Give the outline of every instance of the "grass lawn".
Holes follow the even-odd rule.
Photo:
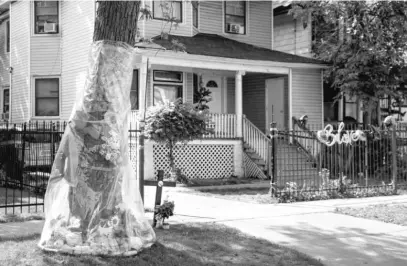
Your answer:
[[[170,230],[157,230],[157,243],[150,248],[133,257],[127,258],[80,256],[65,255],[43,252],[36,247],[39,240],[39,234],[17,239],[0,240],[0,265],[28,265],[32,266],[49,265],[72,265],[76,266],[101,265],[169,265],[186,266],[215,265],[239,265],[243,266],[252,265],[285,265],[289,266],[302,265],[323,265],[322,263],[294,250],[287,248],[245,235],[236,230],[217,224],[204,224],[197,223],[185,225],[171,225]]]
[[[228,189],[217,189],[194,191],[196,190],[184,191],[181,192],[185,193],[190,193],[198,195],[213,197],[221,198],[223,199],[234,200],[253,203],[266,204],[276,203],[278,200],[271,198],[269,192],[269,188],[232,188]]]
[[[203,196],[209,197],[213,197],[231,200],[235,200],[240,201],[253,203],[266,204],[277,203],[277,199],[272,199],[269,192],[270,188],[230,188],[226,189],[220,189],[202,190],[198,190],[182,191],[182,193],[190,193]]]
[[[359,207],[353,208],[349,207],[343,208],[337,208],[336,212],[357,217],[369,219],[406,226],[407,226],[407,206],[403,205],[392,205],[394,204],[388,205],[385,204],[381,205],[372,205],[364,207]]]

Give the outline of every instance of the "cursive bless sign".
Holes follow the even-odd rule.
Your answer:
[[[333,126],[329,124],[322,130],[319,130],[317,133],[318,140],[328,146],[332,146],[335,144],[352,144],[352,142],[361,141],[366,141],[366,137],[362,130],[351,131],[347,131],[343,133],[342,132],[342,131],[344,127],[345,126],[343,122],[341,122],[336,133],[333,132]]]

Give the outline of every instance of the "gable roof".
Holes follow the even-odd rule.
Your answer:
[[[158,36],[153,39],[153,43],[161,46],[168,50],[173,50],[172,40],[176,40],[184,45],[185,45],[185,52],[189,54],[240,59],[270,61],[288,63],[321,64],[326,65],[327,63],[316,59],[304,57],[260,47],[232,40],[218,35],[200,33],[192,37],[169,35],[167,40],[162,39]]]

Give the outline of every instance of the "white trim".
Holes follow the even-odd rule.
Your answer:
[[[264,109],[265,113],[265,126],[266,124],[265,131],[266,135],[268,134],[267,130],[269,126],[268,123],[269,119],[268,108],[269,108],[268,103],[268,99],[269,95],[267,85],[267,79],[264,80],[265,92],[265,111]]]
[[[289,116],[289,130],[291,130],[293,129],[292,118],[293,113],[292,106],[292,93],[293,95],[292,88],[292,70],[290,67],[289,71],[288,80],[289,99],[288,98],[289,104]]]
[[[280,67],[265,67],[248,64],[237,64],[222,62],[223,63],[218,62],[204,61],[196,61],[185,59],[174,58],[164,57],[150,57],[150,65],[162,65],[182,67],[192,68],[207,69],[216,70],[216,69],[220,70],[237,71],[244,71],[261,73],[288,74],[288,68]]]
[[[62,1],[55,1],[58,2],[58,33],[40,33],[42,34],[35,33],[35,0],[32,0],[30,6],[30,24],[29,22],[30,27],[31,37],[40,37],[44,36],[49,37],[61,37],[61,33],[62,29],[61,24],[61,7]]]
[[[40,120],[47,120],[60,119],[62,110],[62,95],[61,91],[62,88],[61,75],[33,75],[30,80],[31,84],[30,83],[31,91],[30,89],[31,95],[31,109],[30,107],[31,113],[31,119]],[[58,78],[59,83],[58,81],[59,86],[58,91],[58,95],[59,107],[58,105],[59,111],[58,109],[59,115],[57,116],[36,116],[35,113],[35,84],[35,80],[38,79],[56,79],[54,78]]]
[[[329,66],[320,64],[300,63],[289,63],[270,61],[256,60],[229,58],[212,56],[196,55],[178,52],[163,50],[158,53],[156,49],[139,49],[140,54],[150,57],[151,64],[156,64],[160,61],[167,62],[165,61],[183,63],[182,67],[189,67],[237,71],[241,70],[251,72],[271,73],[280,74],[288,74],[288,68],[295,68],[322,69],[329,68]],[[171,66],[177,66],[177,63],[172,63]],[[207,62],[208,66],[204,67]],[[252,70],[253,68],[257,68],[256,70]]]

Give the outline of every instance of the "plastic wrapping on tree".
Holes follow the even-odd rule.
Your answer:
[[[129,97],[132,78],[132,48],[124,43],[100,41],[92,44],[89,59],[89,69],[84,89],[78,93],[75,105],[57,152],[45,196],[45,222],[39,246],[45,250],[77,254],[114,255],[134,255],[142,249],[151,246],[155,241],[155,233],[144,215],[144,210],[135,173],[131,166],[128,151],[128,121],[131,107]]]

